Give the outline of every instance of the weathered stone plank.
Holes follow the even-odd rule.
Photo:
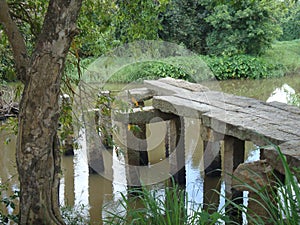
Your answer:
[[[183,89],[163,82],[161,82],[158,80],[145,80],[144,83],[146,86],[146,87],[155,92],[155,95],[161,96],[168,95],[181,94],[190,92],[189,90]]]
[[[282,112],[272,106],[257,100],[250,99],[252,103],[257,103],[250,107],[245,108],[236,106],[239,104],[229,105],[222,101],[222,97],[219,97],[219,100],[217,99],[218,93],[204,92],[206,93],[190,93],[187,95],[183,95],[184,99],[189,99],[198,102],[202,104],[207,104],[209,109],[210,106],[217,107],[224,111],[224,112],[219,115],[213,114],[211,109],[208,113],[215,115],[211,115],[211,117],[224,122],[237,126],[243,125],[248,129],[255,130],[258,132],[264,132],[261,134],[269,137],[274,134],[274,130],[276,130],[278,134],[276,136],[279,142],[296,139],[300,136],[299,128],[300,126],[300,121],[289,117],[294,116],[296,119],[296,115],[292,115],[291,113],[286,111]],[[243,123],[246,118],[251,118],[251,123],[250,127]],[[239,97],[233,102],[238,102]],[[181,97],[180,95],[176,95],[177,97]],[[232,96],[229,97],[233,100]],[[228,96],[225,93],[224,96]],[[245,101],[248,98],[244,98]]]
[[[164,121],[165,120],[169,120],[175,117],[175,115],[173,114],[161,112],[160,110],[156,109],[151,106],[145,106],[147,107],[135,108],[132,109],[128,112],[124,112],[116,110],[114,111],[112,116],[114,121],[118,121],[127,124],[145,124]]]
[[[264,118],[258,117],[254,114],[254,115],[243,114],[238,112],[225,110],[212,105],[197,102],[176,96],[156,96],[153,100],[153,104],[154,108],[157,108],[164,112],[192,118],[200,118],[205,126],[209,127],[220,133],[237,137],[243,140],[253,140],[255,143],[266,144],[270,141],[276,144],[279,144],[289,140],[294,140],[300,138],[299,128],[293,130],[287,127],[277,129],[278,126],[267,124],[277,122],[270,119],[272,118],[268,118],[271,122],[265,121]],[[289,133],[285,131],[289,129]]]
[[[134,89],[126,90],[119,94],[119,97],[128,97],[130,101],[132,98],[137,102],[139,102],[148,100],[152,98],[154,94],[154,91],[151,90],[146,88],[138,88]]]
[[[192,83],[181,79],[176,79],[169,77],[165,78],[163,78],[159,79],[160,82],[170,84],[170,85],[185,89],[191,91],[196,92],[200,92],[209,91],[209,88],[200,84],[196,83]]]
[[[155,96],[153,99],[153,107],[158,109],[166,113],[172,113],[181,116],[193,118],[200,118],[200,114],[203,113],[210,111],[208,105],[196,103],[186,99],[182,99],[174,96]]]

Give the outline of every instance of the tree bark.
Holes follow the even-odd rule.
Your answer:
[[[20,106],[19,119],[19,127],[16,157],[20,183],[20,224],[64,224],[59,211],[58,192],[60,165],[60,154],[57,148],[57,142],[56,133],[58,126],[59,110],[58,99],[59,99],[61,75],[64,67],[66,56],[73,38],[76,33],[76,23],[82,0],[50,0],[47,13],[45,17],[43,27],[37,41],[36,46],[29,60],[22,61],[28,57],[24,51],[14,50],[14,58],[17,65],[22,65],[22,70],[16,69],[25,84]],[[11,35],[10,42],[13,49],[19,45],[16,42],[20,41],[19,36],[13,36],[18,32],[15,25],[12,20],[3,16],[0,16],[0,21],[3,25],[8,36]],[[3,6],[8,6],[4,0],[0,0],[0,15],[6,10]],[[8,12],[4,16],[9,16]]]

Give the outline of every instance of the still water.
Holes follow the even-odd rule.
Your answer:
[[[64,156],[62,160],[62,170],[60,190],[60,200],[62,205],[67,205],[73,207],[84,215],[91,219],[92,224],[102,224],[102,219],[106,214],[101,209],[105,205],[108,210],[116,210],[116,201],[121,198],[121,193],[126,194],[126,183],[124,161],[122,157],[116,155],[116,151],[108,150],[104,157],[106,173],[111,174],[112,180],[96,174],[89,175],[86,152],[87,147],[83,128],[79,133],[78,143],[80,147],[75,152],[75,156]],[[234,94],[251,97],[265,101],[276,99],[284,102],[288,100],[286,86],[289,91],[294,90],[296,94],[300,92],[300,75],[294,76],[264,80],[251,80],[212,82],[205,82],[204,84],[212,89]],[[191,199],[200,204],[203,203],[205,196],[214,196],[210,193],[203,194],[203,190],[212,189],[223,185],[221,180],[213,178],[204,185],[203,180],[203,166],[202,157],[203,147],[197,131],[199,128],[197,121],[186,119],[186,172],[187,184],[186,189]],[[8,195],[18,188],[17,173],[15,163],[15,145],[16,139],[14,135],[1,131],[0,136],[1,149],[0,154],[0,184],[8,183],[10,188],[4,195]],[[163,143],[151,146],[149,142],[149,152],[150,166],[160,163],[164,158]],[[258,158],[255,146],[247,141],[246,146],[247,153],[246,156],[247,160],[254,160]],[[153,140],[161,138],[160,130],[162,125],[157,124],[150,128]],[[209,200],[222,206],[224,199],[215,196]],[[164,181],[153,185],[153,188],[162,189],[164,185]],[[158,171],[154,176],[165,176],[164,171]],[[109,88],[116,89],[120,89],[120,86],[113,85]],[[8,144],[3,144],[8,137],[10,140]],[[166,172],[168,165],[166,165]]]

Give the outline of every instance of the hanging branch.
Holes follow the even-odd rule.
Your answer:
[[[26,76],[26,69],[28,64],[29,58],[28,60],[28,55],[24,39],[21,34],[15,22],[13,21],[9,12],[9,8],[7,2],[4,0],[0,0],[0,22],[3,26],[4,30],[7,35],[9,41],[12,48],[16,66],[17,74],[18,79],[25,83],[28,78]]]

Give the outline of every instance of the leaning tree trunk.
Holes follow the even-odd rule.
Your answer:
[[[38,38],[32,56],[28,56],[26,49],[24,44],[20,43],[22,37],[15,24],[9,14],[8,6],[5,0],[0,0],[0,20],[11,44],[13,50],[16,67],[19,78],[25,85],[20,106],[19,119],[19,128],[16,157],[20,183],[20,224],[64,224],[61,218],[59,210],[58,193],[58,188],[59,182],[58,175],[60,171],[60,155],[57,148],[56,132],[58,127],[59,108],[58,101],[59,97],[61,76],[64,66],[66,56],[73,38],[76,33],[76,22],[81,5],[82,0],[50,0],[47,13],[45,17],[43,27],[41,33]]]
[[[61,66],[56,58],[48,54],[36,57],[31,68],[32,73],[28,82],[25,86],[20,107],[19,120],[19,128],[17,152],[16,156],[20,183],[20,224],[63,224],[60,215],[58,205],[58,174],[60,171],[60,157],[56,143],[56,134],[59,112],[58,100],[59,94],[59,82],[60,78],[57,74]]]

